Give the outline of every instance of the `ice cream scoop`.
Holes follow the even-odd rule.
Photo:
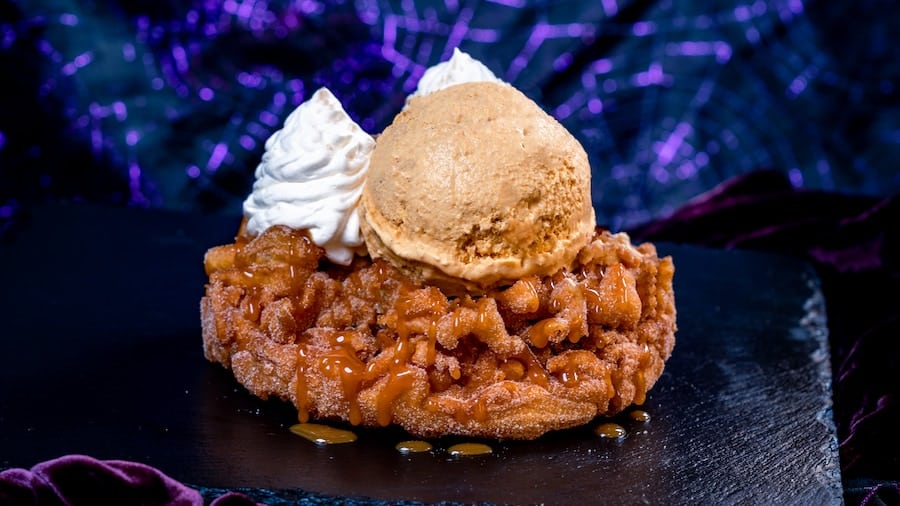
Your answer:
[[[595,220],[590,191],[590,169],[587,156],[579,142],[560,124],[526,96],[508,84],[492,82],[472,82],[454,85],[427,95],[412,98],[407,107],[377,139],[371,155],[369,173],[359,202],[360,224],[371,257],[385,259],[416,280],[436,284],[450,293],[481,292],[532,275],[549,275],[572,264],[579,250],[586,245],[594,232]]]

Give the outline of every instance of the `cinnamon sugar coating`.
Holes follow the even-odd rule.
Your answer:
[[[533,439],[546,432],[584,424],[599,415],[613,415],[633,403],[640,404],[659,377],[675,343],[676,315],[672,282],[674,267],[670,257],[658,258],[653,244],[632,245],[628,236],[597,229],[592,241],[579,252],[575,268],[544,277],[528,277],[479,297],[448,297],[436,287],[416,284],[384,261],[358,257],[349,268],[336,267],[323,260],[323,250],[310,242],[302,232],[275,225],[251,240],[240,236],[235,243],[209,249],[204,262],[209,279],[201,305],[205,357],[232,370],[238,382],[259,398],[278,397],[296,405],[300,419],[340,419],[367,426],[395,424],[422,438],[451,434],[492,438]]]

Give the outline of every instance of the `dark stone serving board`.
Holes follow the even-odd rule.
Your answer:
[[[402,456],[393,447],[406,436],[397,429],[359,430],[356,443],[319,447],[288,432],[296,416],[291,405],[250,397],[223,368],[206,362],[202,356],[198,303],[203,291],[202,256],[207,247],[231,241],[238,218],[65,205],[34,210],[10,241],[0,245],[0,273],[5,285],[0,302],[0,386],[0,468],[31,466],[44,460],[72,453],[143,462],[193,486],[308,491],[333,495],[430,502],[548,503],[792,503],[813,504],[840,503],[841,489],[835,433],[830,410],[830,372],[824,306],[817,278],[809,265],[786,257],[661,244],[660,251],[674,256],[679,329],[674,354],[643,408],[653,416],[645,425],[617,416],[629,435],[620,442],[599,439],[589,427],[553,433],[533,442],[489,442],[495,451],[489,456],[458,458],[447,455],[446,447],[459,439],[434,440],[435,452]]]

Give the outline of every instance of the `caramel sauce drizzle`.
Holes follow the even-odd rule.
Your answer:
[[[319,445],[349,443],[357,440],[356,434],[350,431],[339,429],[325,425],[310,423],[300,423],[290,427],[291,432]]]
[[[429,325],[427,333],[428,343],[427,351],[426,360],[429,365],[435,363],[437,350],[436,349],[438,328],[437,330],[437,321],[432,320]]]
[[[599,436],[604,439],[619,440],[624,439],[627,433],[624,427],[618,424],[610,422],[599,424],[595,429],[595,433]]]
[[[527,378],[532,383],[545,388],[549,385],[549,377],[543,366],[540,363],[534,353],[530,348],[526,347],[523,351],[515,356],[515,358],[524,364]]]
[[[525,308],[525,312],[530,313],[536,312],[539,308],[540,304],[540,296],[537,288],[540,284],[540,280],[535,276],[531,276],[523,280],[529,291],[529,304],[527,308]]]
[[[615,386],[613,382],[612,375],[611,371],[607,370],[604,375],[604,382],[606,386],[608,392],[611,398],[615,390]]]
[[[305,423],[309,421],[309,398],[308,387],[305,375],[306,371],[307,355],[304,347],[300,347],[298,351],[295,385],[295,401],[298,411],[298,419],[301,423]]]
[[[636,392],[633,402],[638,405],[642,405],[646,400],[646,383],[645,376],[643,370],[638,370],[635,375],[634,380]]]
[[[628,416],[629,418],[637,422],[646,423],[651,420],[651,415],[647,411],[641,410],[636,410],[629,411]]]
[[[540,321],[531,326],[525,333],[524,338],[538,348],[543,348],[547,346],[551,337],[557,334],[561,334],[567,330],[565,323],[554,317],[550,317]]]
[[[432,444],[426,441],[414,440],[400,442],[394,448],[401,453],[405,454],[410,453],[419,453],[431,451],[433,447]]]
[[[370,360],[368,366],[359,358],[347,335],[339,334],[333,340],[331,350],[313,359],[308,356],[309,351],[301,346],[298,352],[298,366],[294,389],[299,421],[309,421],[311,405],[306,375],[314,370],[338,381],[344,398],[349,404],[349,422],[354,425],[362,424],[364,418],[359,401],[360,392],[385,377],[375,398],[375,421],[382,426],[391,424],[394,403],[415,384],[419,369],[410,362],[415,349],[411,337],[425,338],[417,343],[424,346],[424,360],[427,365],[435,364],[439,331],[438,319],[431,315],[446,314],[447,307],[417,304],[407,294],[416,287],[402,286],[393,307],[396,337],[387,332],[379,333],[376,345],[385,359]],[[532,345],[503,361],[500,366],[505,378],[511,381],[523,381],[547,388],[550,382],[550,376],[535,354],[534,348],[541,349],[566,337],[575,343],[579,339],[561,335],[569,332],[569,326],[561,317],[549,316],[528,327],[520,336]],[[485,306],[490,300],[464,297],[450,303],[457,306],[451,313],[449,324],[454,335],[492,331],[491,316]],[[489,404],[480,398],[453,406],[454,416],[460,423],[488,420]],[[607,304],[594,280],[593,285],[582,284],[576,295],[587,308],[588,317]],[[538,311],[540,302],[540,279],[523,280],[515,289],[528,295],[526,303],[515,309],[524,312]],[[649,349],[644,351],[638,369],[632,378],[637,391],[634,402],[641,405],[645,400],[646,380],[643,373],[650,359]],[[565,387],[575,387],[583,380],[574,363],[554,375]],[[612,396],[621,380],[616,371],[606,372],[604,379]],[[559,296],[550,296],[547,309],[557,313],[566,306]],[[247,312],[254,319],[259,320],[259,305],[254,297],[248,297]],[[622,298],[626,287],[624,281],[615,284],[614,298]],[[453,369],[449,373],[453,380],[460,380],[460,371]],[[560,280],[553,279],[550,288],[559,285]],[[475,318],[464,312],[475,309]],[[295,271],[292,264],[289,269],[293,280]],[[615,275],[619,272],[612,268],[608,274]],[[503,296],[501,291],[494,299],[499,300]],[[438,409],[434,406],[425,405],[429,409]]]
[[[423,303],[408,296],[419,287],[404,284],[393,303],[394,335],[387,331],[377,333],[375,348],[379,355],[367,365],[359,358],[348,333],[334,334],[329,352],[311,357],[312,349],[298,345],[294,395],[300,423],[291,427],[291,431],[318,444],[329,444],[355,441],[357,436],[352,432],[308,422],[312,408],[307,374],[323,374],[337,381],[349,406],[349,422],[355,426],[363,422],[359,398],[361,391],[378,381],[380,387],[375,397],[375,421],[382,426],[391,424],[394,403],[415,384],[422,371],[411,362],[414,352],[419,365],[433,365],[436,361],[439,332],[448,330],[434,315],[448,315],[454,336],[496,331],[498,313],[486,311],[491,298],[464,297]],[[584,314],[589,319],[611,307],[628,305],[634,281],[623,264],[614,264],[596,278],[586,279],[574,293],[560,283],[572,281],[558,276],[550,279],[550,296],[537,277],[523,279],[512,287],[520,292],[516,295],[500,291],[491,294],[495,301],[509,300],[515,306],[502,308],[532,318],[542,318],[519,335],[530,344],[522,351],[499,361],[505,379],[548,387],[550,376],[536,355],[546,356],[546,346],[560,344],[562,336],[576,326],[570,316],[560,312],[579,305],[588,311]],[[280,266],[243,271],[248,260],[235,261],[234,284],[243,288],[239,301],[245,318],[259,324],[270,295],[260,287],[273,277],[288,278],[295,291],[301,292],[307,279],[304,264],[288,262]],[[482,422],[490,417],[490,404],[484,396],[469,400],[427,399],[425,409],[440,410],[440,403],[448,404],[459,423]],[[645,343],[638,367],[630,378],[637,392],[633,400],[638,405],[645,403],[647,382],[644,372],[654,357]],[[553,373],[565,387],[578,386],[582,380],[575,361]],[[602,438],[620,441],[628,434],[623,426],[611,422],[598,425],[594,432]],[[491,452],[491,447],[478,443],[465,443],[448,448],[451,455],[477,455]],[[606,370],[603,379],[612,397],[625,378],[621,370]],[[423,441],[406,441],[395,446],[400,452],[431,451],[430,443]],[[631,410],[625,415],[635,422],[648,423],[651,416],[644,410]],[[462,378],[458,368],[448,370],[454,381]],[[585,336],[572,333],[566,337],[574,344]],[[289,258],[300,257],[292,244]],[[512,383],[505,383],[511,393],[518,387]],[[384,265],[376,261],[377,270],[384,271]]]
[[[349,420],[351,424],[357,425],[363,422],[357,395],[360,389],[360,385],[365,378],[364,374],[366,367],[350,347],[342,346],[322,356],[319,362],[319,369],[322,373],[332,377],[339,377],[344,396],[349,402]]]
[[[387,383],[378,396],[376,400],[376,421],[382,426],[386,426],[390,424],[392,419],[392,410],[393,402],[404,392],[411,388],[415,379],[413,370],[405,366],[391,368]]]
[[[565,370],[560,374],[560,379],[566,387],[572,387],[577,386],[580,382],[580,378],[577,370]]]
[[[247,296],[242,300],[242,304],[245,317],[249,320],[255,322],[259,321],[261,310],[259,299],[260,288],[252,285],[251,287],[245,288]],[[244,275],[252,278],[252,273],[244,272]]]
[[[473,456],[490,454],[493,451],[491,447],[485,444],[479,443],[461,443],[450,446],[447,450],[450,455],[457,456]]]
[[[384,371],[376,361],[370,362],[368,366],[358,357],[347,335],[340,333],[332,341],[333,349],[318,357],[317,367],[320,373],[339,380],[343,395],[349,404],[349,422],[353,425],[358,425],[364,421],[359,402],[359,394],[362,389],[380,377]],[[401,297],[396,306],[399,316],[397,326],[398,336],[394,343],[385,343],[385,353],[391,353],[391,363],[387,371],[387,381],[376,397],[376,421],[383,426],[389,425],[392,419],[392,404],[398,397],[411,388],[415,380],[415,371],[409,364],[413,349],[409,340],[410,330],[406,318],[412,309],[406,300]],[[301,347],[298,353],[297,377],[295,381],[295,395],[299,421],[304,422],[309,421],[309,392],[305,376],[309,360],[306,350]],[[428,336],[432,349],[436,340],[436,324],[431,324]],[[429,355],[433,356],[436,352],[429,349]]]
[[[404,284],[393,303],[395,334],[378,332],[376,347],[384,357],[369,361],[368,366],[361,360],[347,335],[339,334],[333,339],[332,348],[326,353],[311,357],[311,350],[298,345],[296,375],[293,386],[299,421],[308,422],[312,409],[307,374],[323,374],[336,380],[349,407],[349,422],[358,426],[363,420],[359,399],[361,391],[379,381],[379,389],[375,399],[375,421],[381,425],[391,424],[394,403],[414,385],[421,372],[411,361],[416,345],[420,347],[417,357],[428,365],[435,364],[440,327],[437,315],[447,315],[447,299],[424,304],[410,295],[420,287]],[[501,360],[500,367],[506,380],[527,382],[547,388],[550,382],[550,375],[534,353],[566,337],[575,344],[583,335],[563,335],[572,325],[569,317],[558,313],[571,306],[569,299],[573,297],[587,309],[587,318],[611,305],[627,304],[629,290],[628,273],[624,265],[615,263],[602,273],[600,280],[593,278],[579,284],[580,290],[570,291],[562,282],[571,283],[565,276],[555,276],[549,280],[550,294],[537,276],[525,278],[508,288],[491,294],[495,301],[509,300],[515,306],[505,308],[521,315],[546,316],[519,334],[532,346],[525,346],[521,352]],[[250,258],[234,258],[236,285],[243,287],[242,308],[248,321],[260,322],[268,295],[259,287],[272,277],[287,278],[298,292],[303,290],[309,266],[288,260],[282,265],[249,270]],[[487,310],[491,297],[473,298],[468,296],[448,301],[451,307],[449,326],[455,335],[495,331],[497,314]],[[455,405],[455,418],[464,422],[487,420],[490,404],[481,397]],[[635,405],[645,402],[647,381],[642,371],[647,368],[652,357],[646,346],[639,366],[630,379],[636,387]],[[567,387],[577,386],[584,378],[573,364],[554,374]],[[608,389],[612,394],[624,378],[613,370],[604,374]],[[461,380],[459,368],[448,370],[452,380]],[[303,256],[295,250],[301,246],[292,244],[289,259]],[[382,271],[387,267],[375,261],[376,269]]]
[[[601,310],[602,298],[599,292],[595,287],[585,284],[583,292],[586,301],[588,317],[590,322],[592,315],[598,315]],[[596,320],[596,316],[592,319]],[[596,323],[594,320],[592,323]]]

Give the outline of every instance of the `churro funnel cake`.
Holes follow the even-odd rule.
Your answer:
[[[335,97],[323,88],[293,112],[267,143],[235,242],[208,250],[204,263],[209,279],[201,305],[205,357],[230,369],[240,383],[259,398],[277,397],[295,404],[300,420],[329,419],[369,426],[399,425],[417,437],[455,435],[532,440],[545,432],[579,425],[643,402],[674,348],[676,326],[672,259],[659,257],[653,244],[632,245],[627,235],[597,228],[590,198],[590,169],[583,148],[563,127],[520,92],[497,78],[483,65],[457,50],[451,60],[430,68],[398,117],[375,141],[349,118]]]

